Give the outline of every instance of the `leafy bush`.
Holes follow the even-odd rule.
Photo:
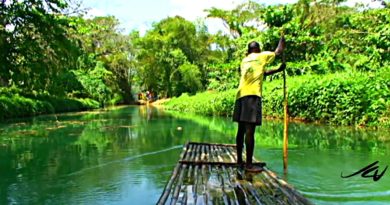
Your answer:
[[[315,121],[328,122],[333,124],[383,126],[390,127],[390,70],[386,69],[379,72],[363,73],[342,73],[323,75],[310,75],[288,78],[288,105],[290,117],[304,119],[310,121]],[[230,116],[233,111],[236,91],[234,89],[222,92],[209,92],[199,93],[193,96],[189,96],[184,94],[178,98],[174,98],[165,103],[165,107],[171,110],[201,114],[206,115],[219,115]],[[263,111],[266,116],[283,117],[283,88],[281,80],[275,80],[264,84]]]
[[[42,114],[57,113],[61,112],[78,111],[82,110],[95,109],[99,108],[100,104],[96,101],[88,98],[82,99],[73,99],[53,97],[48,95],[42,94],[38,95],[28,94],[23,95],[19,94],[20,90],[13,88],[0,88],[0,120],[18,117],[27,117]]]
[[[103,104],[111,99],[112,91],[110,87],[106,85],[105,81],[110,78],[112,78],[112,72],[108,71],[104,66],[102,62],[98,62],[95,68],[89,71],[77,70],[73,71],[76,77],[84,88],[79,91],[81,92],[76,94],[88,97],[100,102],[102,104]]]
[[[188,94],[184,93],[180,97],[176,98],[172,98],[171,100],[166,103],[168,109],[185,112],[195,113],[205,115],[220,115],[227,116],[231,115],[234,103],[235,95],[235,90],[228,90],[230,91],[218,92],[210,92],[199,93],[193,96],[189,96]]]
[[[237,87],[239,83],[239,63],[237,62],[234,62],[230,63],[224,63],[212,65],[208,68],[213,71],[208,73],[208,88],[206,89],[213,90],[223,91],[227,90],[232,89]]]
[[[75,100],[81,103],[82,107],[81,106],[82,110],[94,109],[98,109],[100,106],[99,102],[96,101],[92,99],[88,98],[83,98],[85,99],[73,99],[71,100]]]
[[[46,113],[52,113],[54,110],[51,104],[50,103],[38,100],[35,100],[17,95],[12,95],[11,97],[8,93],[8,96],[4,95],[0,96],[0,120],[5,119],[16,117],[23,117]]]

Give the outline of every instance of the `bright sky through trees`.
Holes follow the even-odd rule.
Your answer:
[[[83,3],[85,7],[89,8],[88,16],[92,16],[112,15],[119,19],[121,23],[121,27],[127,32],[133,29],[137,29],[143,34],[146,30],[151,28],[151,24],[169,16],[179,15],[189,20],[193,21],[199,18],[204,18],[206,14],[204,10],[212,7],[216,7],[222,9],[232,9],[239,4],[248,1],[246,0],[165,0],[141,0],[143,1],[133,0],[128,1],[122,0],[84,0]],[[206,24],[211,33],[215,33],[216,31],[224,29],[222,22],[217,19],[207,19]],[[261,0],[255,0],[255,2],[266,4],[279,4],[294,3],[298,0],[275,0],[271,1]],[[372,7],[378,7],[380,3],[369,0],[349,0],[347,4],[352,6],[357,2],[361,2],[368,4]]]

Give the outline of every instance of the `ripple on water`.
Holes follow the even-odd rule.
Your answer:
[[[369,203],[370,204],[379,204],[388,203],[390,199],[390,190],[380,191],[374,192],[360,191],[356,191],[356,190],[353,192],[347,191],[341,192],[343,191],[333,191],[325,193],[317,192],[313,192],[301,191],[305,196],[310,198],[317,204],[323,204],[329,202],[335,203],[336,202],[347,202],[352,204],[356,203],[357,204],[361,204],[359,203],[365,204]]]

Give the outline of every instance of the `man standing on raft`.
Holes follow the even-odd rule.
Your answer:
[[[237,163],[243,165],[242,153],[244,142],[244,136],[245,134],[246,157],[246,163],[245,170],[253,172],[259,172],[263,168],[252,165],[252,160],[254,149],[254,135],[256,126],[262,124],[262,86],[264,77],[284,70],[287,65],[283,64],[277,69],[273,70],[265,70],[265,66],[273,62],[276,55],[280,55],[283,51],[285,47],[285,39],[282,37],[279,41],[278,46],[274,52],[266,51],[261,53],[259,43],[253,41],[248,44],[248,52],[246,57],[242,61],[240,69],[241,71],[241,76],[235,103],[233,117],[233,121],[238,122],[238,129],[236,137],[237,153]]]

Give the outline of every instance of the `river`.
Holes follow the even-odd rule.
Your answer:
[[[170,176],[185,142],[190,141],[225,143],[234,143],[236,126],[230,119],[218,117],[204,117],[187,114],[170,113],[151,107],[126,106],[97,111],[50,115],[12,121],[0,124],[0,204],[155,204]],[[341,173],[349,175],[378,160],[379,174],[390,162],[390,134],[385,131],[356,130],[351,128],[298,123],[289,123],[289,165],[286,180],[316,204],[390,204],[390,171],[386,172],[378,181],[358,175],[348,178],[341,178]],[[283,177],[282,152],[283,124],[279,121],[265,121],[263,127],[257,128],[255,157],[266,162],[269,168]]]

